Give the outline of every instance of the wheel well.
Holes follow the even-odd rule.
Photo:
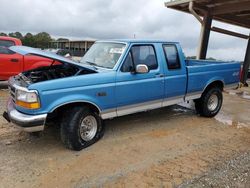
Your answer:
[[[224,83],[223,82],[218,80],[219,81],[215,81],[207,85],[207,86],[204,91],[204,92],[214,87],[217,87],[221,89],[221,91],[223,91],[224,85]]]
[[[68,109],[72,108],[76,106],[86,106],[92,111],[98,114],[100,113],[100,109],[96,106],[93,104],[86,102],[74,102],[70,103],[60,106],[54,110],[50,113],[48,114],[46,122],[49,121],[49,122],[52,121],[56,120],[61,119],[61,117],[62,113],[66,111]]]

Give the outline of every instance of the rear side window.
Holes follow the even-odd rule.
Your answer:
[[[172,70],[175,69],[179,69],[181,68],[180,63],[180,62],[177,49],[175,45],[163,45],[163,47],[167,63],[168,69]]]
[[[154,48],[152,45],[136,45],[131,48],[129,53],[126,58],[124,63],[121,69],[122,72],[130,72],[133,68],[135,66],[139,64],[144,64],[148,66],[149,70],[157,69],[158,65]]]
[[[0,47],[7,47],[14,46],[15,45],[13,41],[7,40],[0,40]]]

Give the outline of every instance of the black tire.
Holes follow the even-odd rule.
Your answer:
[[[97,113],[93,112],[86,106],[76,106],[72,108],[67,110],[66,111],[63,115],[62,121],[61,124],[61,129],[60,131],[61,135],[61,139],[65,146],[70,149],[78,151],[91,145],[98,141],[103,135],[104,133],[104,124],[102,120]],[[81,128],[81,124],[84,119],[84,118],[92,116],[96,121],[97,125],[97,129],[93,137],[89,140],[84,140],[81,135],[80,132]]]
[[[223,100],[222,90],[218,87],[214,87],[207,90],[202,94],[201,98],[194,101],[195,102],[195,106],[197,113],[204,117],[213,117],[217,115],[221,108]],[[213,107],[210,107],[210,105],[211,97],[216,98],[218,98],[215,100],[218,100]]]
[[[201,107],[202,109],[201,103],[201,99],[196,99],[195,101],[194,99],[195,107],[197,114],[201,114]]]

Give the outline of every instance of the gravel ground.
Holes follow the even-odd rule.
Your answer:
[[[178,186],[179,188],[208,187],[228,187],[249,188],[250,186],[250,152],[245,152],[247,153],[238,154],[222,164],[217,164],[217,166],[211,169],[203,174],[188,181]]]
[[[224,103],[221,112],[214,118],[203,118],[196,115],[192,105],[182,106],[177,105],[157,110],[122,117],[106,121],[106,131],[104,137],[99,142],[84,150],[77,152],[68,150],[61,144],[57,128],[48,128],[40,138],[32,137],[9,124],[0,116],[0,187],[25,187],[143,187],[250,187],[250,115],[250,101],[248,97],[250,92],[249,88],[244,88],[237,91],[230,91],[224,94]],[[8,95],[7,90],[0,90],[0,114],[4,111]]]

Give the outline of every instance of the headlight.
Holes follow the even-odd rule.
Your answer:
[[[29,91],[17,90],[16,95],[16,104],[22,107],[30,109],[35,109],[40,108],[40,105],[38,97],[36,92],[32,91]]]

